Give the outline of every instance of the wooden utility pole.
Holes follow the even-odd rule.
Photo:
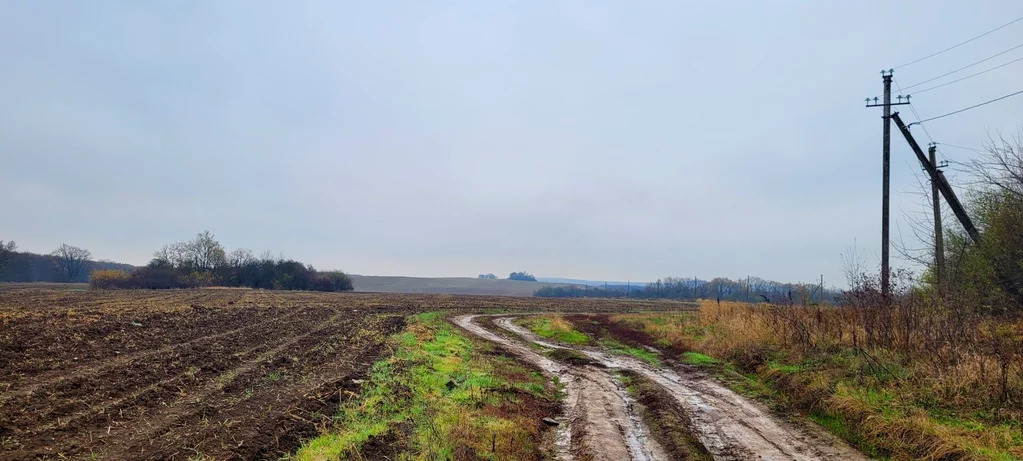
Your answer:
[[[945,273],[943,242],[942,225],[940,205],[940,197],[937,178],[931,178],[932,197],[934,221],[934,261],[935,267],[936,283],[939,295],[939,299],[943,299],[945,295]],[[936,171],[940,171],[936,162],[936,145],[932,142],[929,146],[929,159],[932,166],[934,166]]]
[[[877,104],[877,97],[873,98],[874,104],[870,104],[870,98],[867,99],[867,107],[883,106],[883,139],[882,152],[883,156],[882,169],[883,173],[882,180],[882,209],[881,288],[884,299],[888,298],[890,290],[889,239],[889,232],[890,160],[891,105],[891,85],[893,77],[893,69],[881,72],[883,83],[883,98],[881,104]],[[901,94],[898,103],[893,105],[909,104],[909,97],[903,104]]]
[[[882,194],[883,198],[882,211],[882,252],[881,285],[883,297],[887,299],[890,292],[890,282],[889,277],[890,273],[889,256],[889,231],[890,223],[889,219],[890,175],[890,129],[891,95],[892,71],[885,75],[882,71],[883,83],[883,177]]]
[[[892,118],[906,139],[907,142],[932,179],[932,181],[936,181],[939,190],[952,210],[954,214],[963,226],[967,233],[975,243],[980,243],[981,239],[981,235],[975,226],[942,172],[935,167],[929,160],[911,134],[907,125],[906,126],[897,112],[892,114]]]

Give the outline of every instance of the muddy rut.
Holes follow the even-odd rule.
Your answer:
[[[556,447],[558,458],[569,460],[580,458],[603,460],[669,460],[664,450],[650,435],[649,430],[635,412],[634,404],[614,372],[618,370],[628,370],[641,375],[660,386],[687,412],[686,417],[691,423],[691,430],[714,459],[723,460],[864,460],[868,458],[818,427],[808,424],[794,425],[780,419],[761,406],[733,392],[702,373],[654,366],[632,357],[612,354],[598,348],[568,346],[545,341],[512,322],[514,316],[499,315],[489,317],[495,325],[509,334],[499,334],[478,323],[479,314],[454,317],[454,322],[475,335],[498,344],[516,356],[538,366],[564,385],[564,413],[559,419]],[[586,357],[595,364],[575,364],[552,360],[530,348],[528,342],[550,349],[569,349]]]

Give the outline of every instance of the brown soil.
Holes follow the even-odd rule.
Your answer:
[[[641,415],[650,429],[652,435],[661,445],[672,460],[712,460],[712,457],[695,434],[695,429],[688,415],[688,411],[684,408],[663,389],[652,381],[637,373],[627,370],[621,371],[630,381],[630,392],[636,397]]]
[[[410,428],[402,426],[401,427],[393,428],[385,433],[369,439],[359,450],[359,455],[362,459],[371,460],[390,461],[398,459],[399,455],[406,450],[406,442],[409,438],[405,432]]]
[[[98,457],[108,459],[184,459],[205,456],[220,459],[277,458],[294,450],[302,440],[316,434],[336,409],[340,399],[349,397],[370,365],[382,352],[383,338],[402,327],[405,308],[375,309],[368,315],[352,308],[340,297],[287,296],[276,293],[239,290],[139,291],[82,294],[21,292],[16,296],[0,290],[0,366],[8,371],[0,380],[0,459],[17,459]]]
[[[655,340],[644,332],[639,330],[633,329],[612,320],[610,314],[574,314],[564,316],[577,330],[597,339],[610,338],[627,345],[642,348],[655,346]],[[685,351],[669,351],[677,354]]]
[[[74,458],[127,459],[234,459],[277,458],[294,450],[302,441],[328,427],[340,400],[351,398],[372,362],[390,351],[383,347],[385,337],[401,328],[406,314],[422,310],[610,312],[680,308],[678,303],[589,299],[577,300],[484,296],[285,292],[239,289],[92,291],[76,285],[0,284],[0,425],[0,459]],[[387,459],[400,453],[403,433],[369,443],[370,459]],[[556,414],[556,410],[532,403],[540,414]]]

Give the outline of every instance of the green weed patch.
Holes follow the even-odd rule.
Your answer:
[[[592,342],[589,336],[575,329],[570,322],[565,321],[561,316],[530,316],[519,321],[521,324],[540,337],[548,339],[552,339],[563,343],[577,345],[589,344]]]
[[[385,457],[393,459],[525,459],[538,457],[541,434],[545,429],[540,418],[557,413],[555,390],[545,385],[542,375],[494,352],[489,344],[472,340],[435,312],[411,317],[406,331],[392,336],[389,342],[396,350],[390,357],[375,363],[358,396],[344,403],[329,430],[305,444],[294,456],[299,460],[374,459]]]
[[[697,366],[711,366],[719,362],[714,358],[707,355],[696,352],[687,352],[682,355],[682,360],[686,363]]]

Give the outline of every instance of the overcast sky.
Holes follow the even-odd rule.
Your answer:
[[[15,240],[24,251],[48,252],[63,242],[89,248],[96,257],[144,265],[159,246],[211,230],[227,248],[267,249],[317,266],[363,274],[459,276],[526,270],[540,276],[646,281],[665,276],[757,276],[784,281],[816,280],[843,286],[840,254],[856,240],[870,266],[879,264],[881,110],[863,108],[863,98],[881,94],[880,71],[928,55],[1023,15],[1020,1],[720,2],[475,1],[461,2],[0,1],[0,240]],[[1023,95],[925,125],[937,142],[978,147],[994,132],[1014,132],[1022,123]],[[924,119],[1023,89],[1023,62],[912,98]],[[1023,43],[1022,21],[961,47],[894,72],[904,87]],[[918,165],[897,130],[893,135],[893,237],[909,237],[904,215],[925,211],[916,196]],[[1020,48],[969,70],[973,71],[1023,56]],[[977,154],[948,147],[942,153],[951,160],[966,160]]]

